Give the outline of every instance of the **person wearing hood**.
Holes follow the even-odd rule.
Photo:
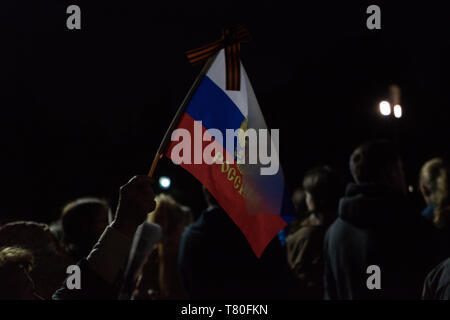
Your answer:
[[[433,243],[433,227],[417,212],[409,207],[402,161],[395,145],[388,141],[380,140],[366,143],[358,147],[350,156],[350,170],[355,181],[347,186],[346,195],[340,200],[338,217],[326,233],[324,244],[324,281],[325,299],[420,299],[424,278],[438,259],[430,248],[436,247]],[[378,278],[375,286],[370,284],[374,276]]]

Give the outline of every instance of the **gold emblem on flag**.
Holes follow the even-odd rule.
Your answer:
[[[242,170],[241,166],[244,162],[245,164],[246,148],[246,134],[248,122],[248,118],[245,118],[240,127],[241,130],[238,130],[237,144],[235,152],[235,155],[238,169],[242,174]]]

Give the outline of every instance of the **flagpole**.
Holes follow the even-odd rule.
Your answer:
[[[209,57],[209,58],[196,78],[193,84],[190,88],[187,94],[183,100],[174,117],[161,142],[150,169],[148,175],[149,177],[153,177],[155,171],[159,160],[163,155],[169,143],[172,133],[175,129],[181,119],[190,100],[200,84],[216,57],[218,53],[217,53]]]
[[[148,174],[149,177],[152,177],[155,171],[158,162],[164,153],[168,145],[173,131],[178,124],[190,100],[203,79],[215,59],[218,53],[210,56],[192,85],[177,111],[173,119],[162,140],[154,159]],[[127,277],[126,271],[123,276],[122,281],[120,293],[120,298],[124,299],[130,298],[127,296],[123,296],[127,283],[128,278]],[[139,241],[141,241],[142,234],[138,234]],[[131,263],[130,256],[128,263]]]

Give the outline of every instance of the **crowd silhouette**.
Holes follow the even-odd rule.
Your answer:
[[[426,162],[418,173],[418,189],[423,197],[423,208],[412,201],[405,180],[402,158],[395,143],[384,140],[375,140],[359,145],[349,157],[349,168],[315,167],[307,171],[292,197],[297,216],[268,246],[260,258],[256,257],[243,234],[206,189],[202,190],[208,207],[198,215],[167,194],[154,195],[151,178],[137,175],[120,188],[118,205],[115,212],[105,200],[94,198],[77,199],[64,206],[59,220],[49,225],[28,221],[18,221],[0,225],[0,300],[37,299],[128,299],[141,300],[202,299],[312,299],[316,300],[369,299],[450,299],[450,227],[449,166],[442,158],[434,158]],[[67,266],[78,265],[81,276],[81,288],[73,290],[67,286]],[[379,269],[381,286],[377,288],[369,285],[370,265]],[[347,184],[343,181],[344,170],[349,170],[354,180]]]

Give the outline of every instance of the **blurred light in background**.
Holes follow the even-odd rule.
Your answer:
[[[159,184],[161,188],[166,190],[167,189],[169,188],[171,184],[171,180],[170,178],[165,176],[161,176],[159,179]]]
[[[381,101],[379,105],[380,113],[384,116],[389,116],[391,113],[391,108],[390,103],[386,101]]]
[[[399,104],[395,105],[393,109],[394,115],[397,118],[401,118],[402,116],[402,108]]]

